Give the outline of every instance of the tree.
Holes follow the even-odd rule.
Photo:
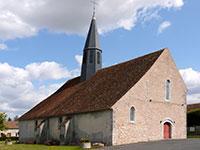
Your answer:
[[[0,131],[1,131],[5,130],[5,126],[4,122],[6,121],[6,114],[4,113],[0,113]]]
[[[9,116],[8,121],[12,121],[12,120]]]
[[[17,121],[19,117],[17,116],[19,115],[16,115],[13,120],[16,121]]]

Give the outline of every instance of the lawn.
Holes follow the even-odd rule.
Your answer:
[[[188,138],[195,138],[200,139],[200,135],[188,135]]]
[[[40,145],[24,144],[20,144],[6,145],[2,142],[0,142],[0,150],[81,150],[81,148],[77,146],[50,146]]]

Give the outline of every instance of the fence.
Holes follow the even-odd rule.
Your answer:
[[[200,126],[192,126],[194,127],[189,127],[187,128],[187,132],[188,136],[200,136]]]

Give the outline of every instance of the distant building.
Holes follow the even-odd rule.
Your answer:
[[[102,142],[108,145],[115,145],[146,141],[168,139],[182,139],[186,138],[186,87],[168,49],[164,49],[115,65],[102,69],[102,51],[99,44],[96,24],[96,20],[93,16],[83,52],[83,58],[81,75],[68,81],[59,89],[53,94],[37,105],[19,118],[20,136],[20,142],[24,143],[32,141],[38,143],[45,143],[45,141],[54,140],[60,141],[61,144],[70,144],[79,143],[81,138],[88,138],[93,142]],[[116,53],[111,55],[109,59],[112,59],[112,55],[117,55],[117,50]]]
[[[195,111],[200,111],[200,103],[195,103],[197,104],[188,104],[187,106],[187,110],[188,112]]]
[[[200,136],[200,103],[196,103],[198,104],[191,104],[187,106],[187,117],[188,135],[191,136],[196,135]]]
[[[8,137],[19,137],[19,129],[18,122],[16,121],[9,121],[5,122],[6,129],[4,131],[0,131],[0,136],[1,138],[2,134],[6,135]]]

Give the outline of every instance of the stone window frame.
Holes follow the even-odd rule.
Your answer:
[[[165,82],[165,101],[169,102],[170,100],[171,102],[171,91],[172,83],[170,79],[167,79]]]
[[[136,120],[136,114],[135,116],[136,112],[135,114],[136,110],[134,106],[132,106],[129,110],[129,122],[134,124]],[[132,119],[132,117],[133,117],[133,118]]]

